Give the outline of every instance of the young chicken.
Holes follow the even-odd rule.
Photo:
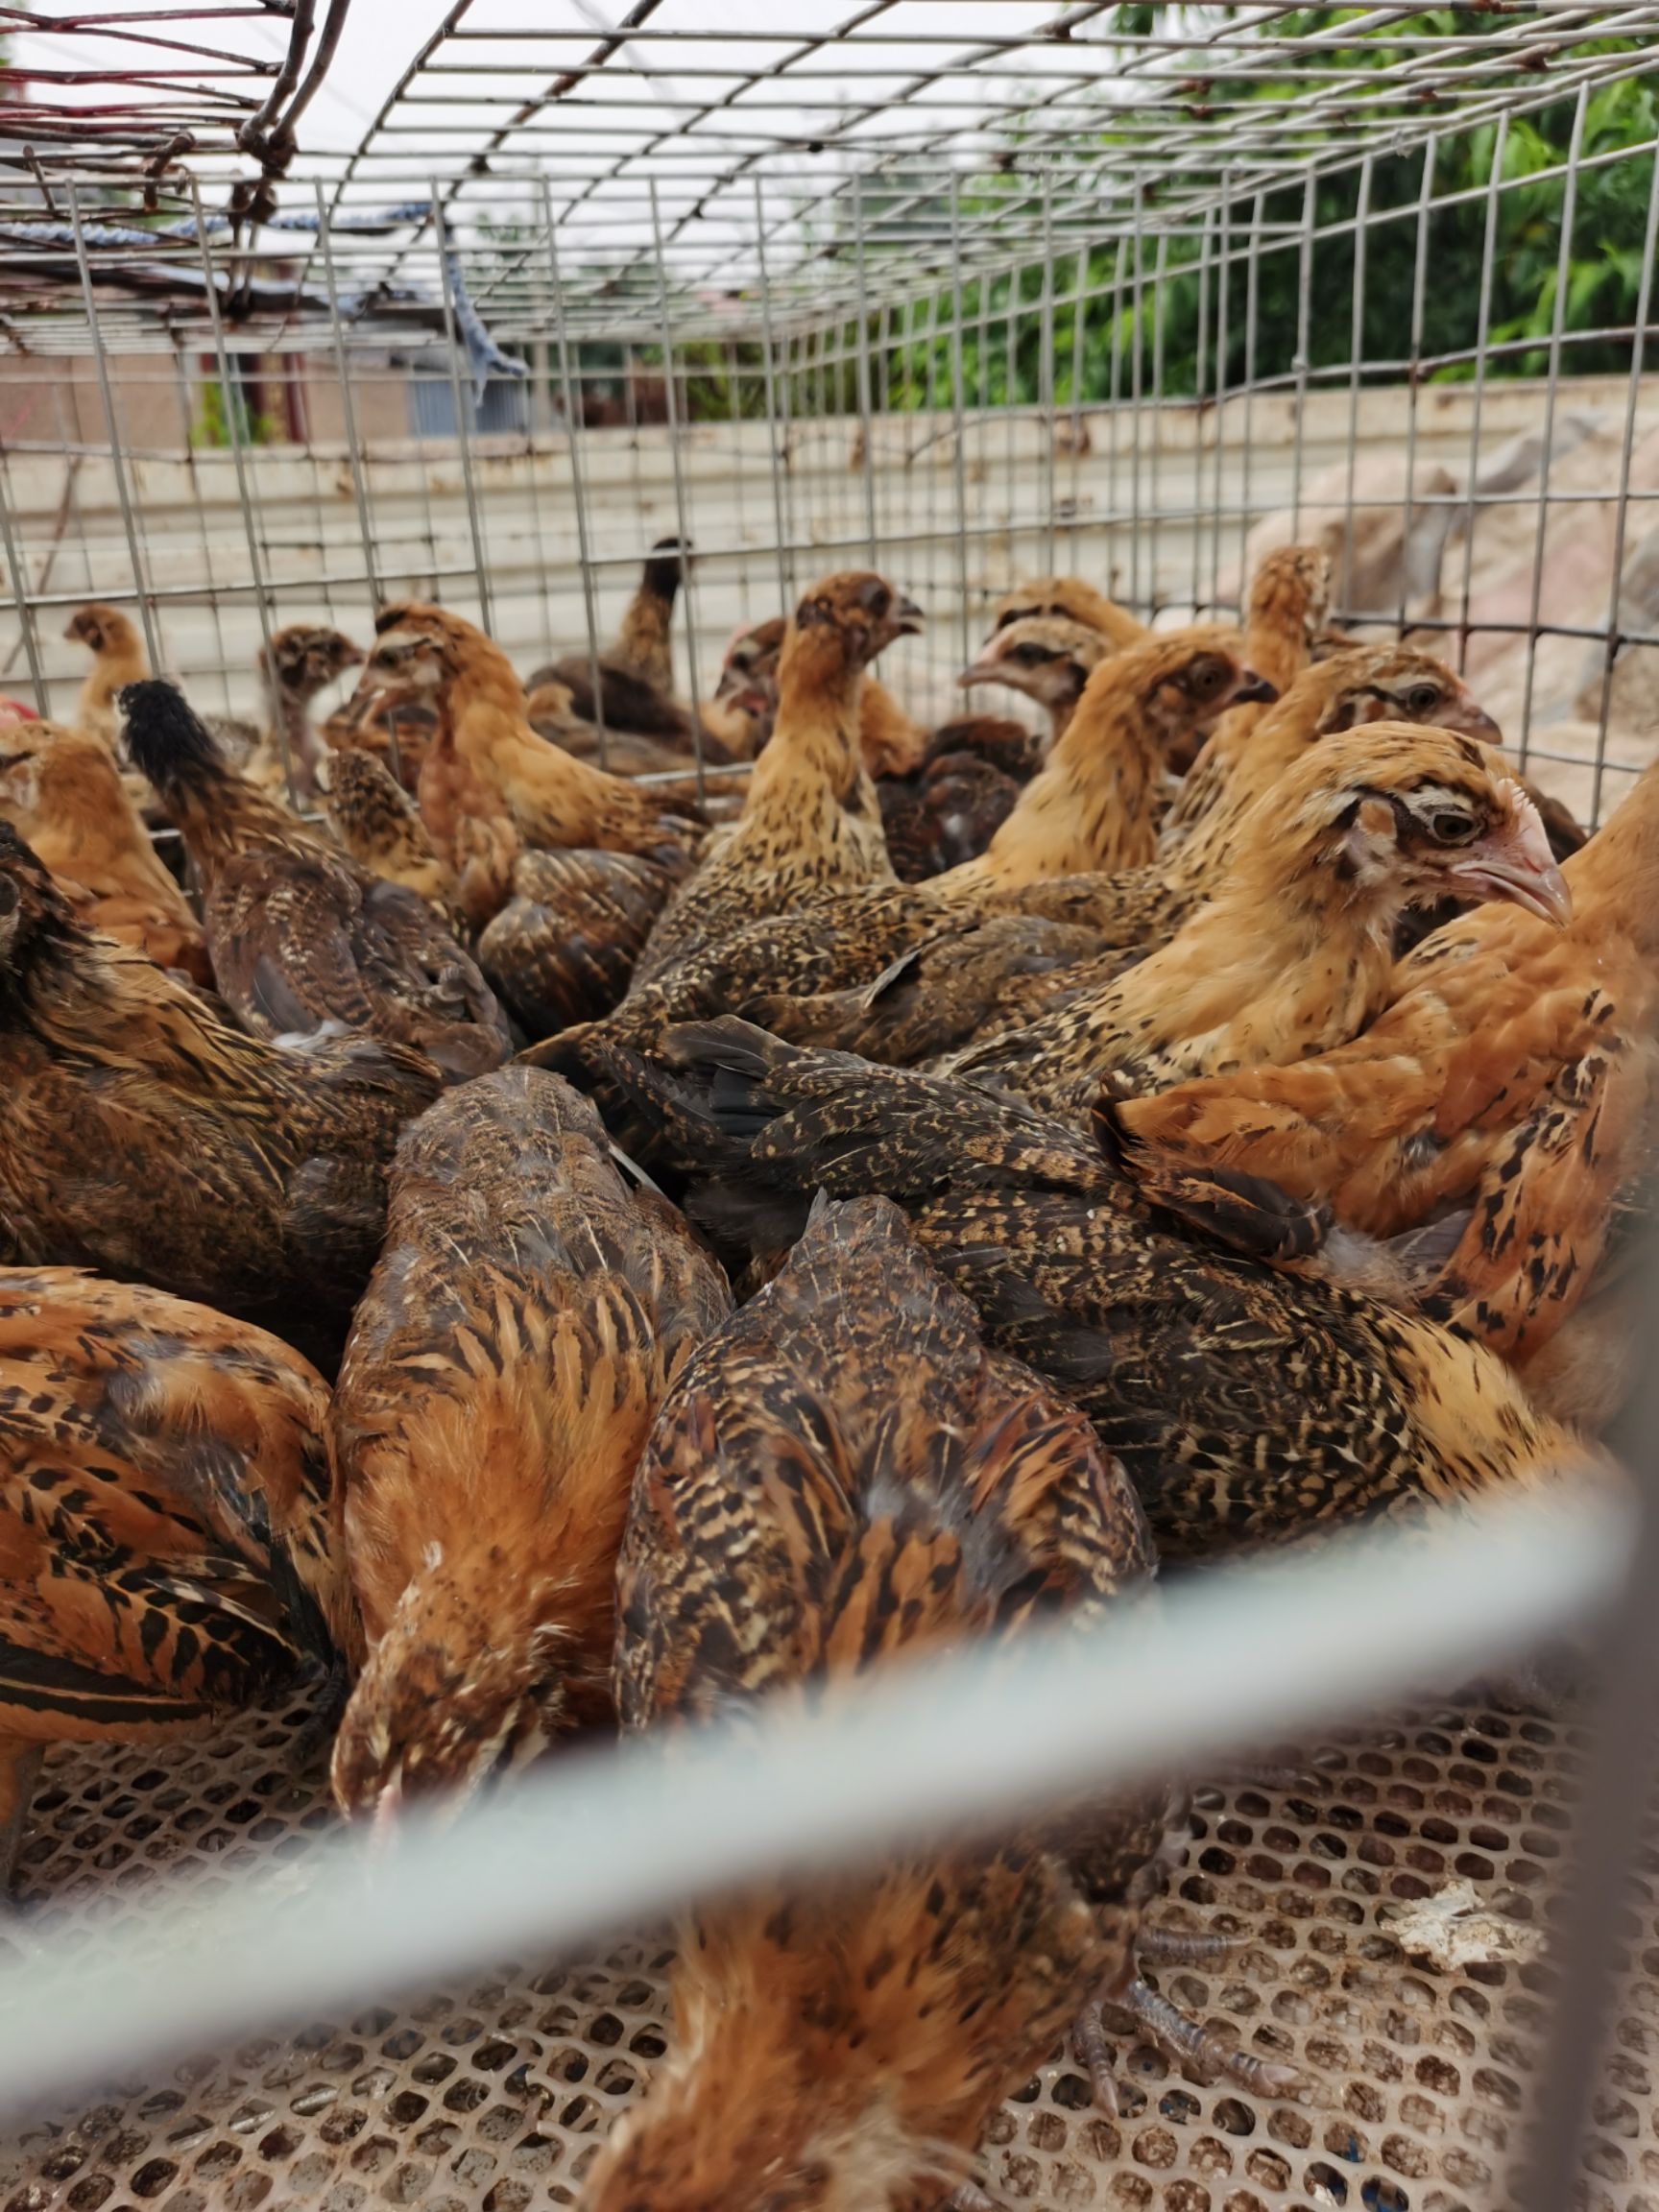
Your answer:
[[[477,936],[477,958],[486,978],[525,1036],[533,1042],[552,1037],[571,1025],[604,1016],[622,998],[655,922],[685,870],[664,867],[648,858],[624,854],[531,851],[518,855],[512,870],[511,896]]]
[[[1049,713],[1053,742],[1064,736],[1094,670],[1117,649],[1097,629],[1061,616],[1034,615],[1000,625],[987,640],[974,661],[957,679],[964,688],[990,684],[1015,689],[1042,706]]]
[[[1262,561],[1253,579],[1245,612],[1245,651],[1250,661],[1283,697],[1310,662],[1314,639],[1322,629],[1329,600],[1330,565],[1328,556],[1318,548],[1290,545],[1272,552]],[[1233,707],[1217,723],[1182,782],[1164,826],[1160,849],[1169,850],[1213,805],[1250,745],[1266,709],[1260,704]]]
[[[417,793],[425,757],[445,720],[432,693],[393,679],[370,659],[364,665],[356,689],[322,725],[320,736],[330,753],[365,752],[381,761],[410,795]]]
[[[1122,1102],[1114,1115],[1129,1164],[1214,1164],[1267,1178],[1299,1199],[1330,1206],[1340,1222],[1386,1238],[1470,1208],[1437,1300],[1464,1328],[1523,1363],[1541,1352],[1596,1280],[1623,1191],[1640,1182],[1650,1155],[1659,1088],[1659,769],[1649,767],[1608,825],[1562,865],[1573,909],[1563,927],[1525,907],[1482,907],[1435,932],[1393,970],[1383,1009],[1353,1042],[1303,1062],[1177,1086],[1162,1098]]]
[[[210,987],[213,979],[200,926],[172,876],[157,857],[106,745],[94,736],[38,719],[8,725],[0,733],[0,816],[13,827],[51,873],[80,923],[141,952],[158,966],[179,970],[199,985]]]
[[[788,911],[840,886],[893,881],[877,798],[859,754],[859,709],[865,669],[889,643],[919,629],[920,611],[878,575],[854,571],[825,578],[803,597],[789,627],[781,663],[778,727],[753,771],[743,815],[658,921],[635,973],[637,987],[755,918]]]
[[[346,1320],[378,1253],[384,1221],[385,1173],[401,1122],[432,1101],[440,1077],[423,1058],[368,1038],[320,1039],[302,1050],[285,1052],[223,1024],[195,994],[139,955],[82,929],[49,875],[9,826],[0,825],[0,1261],[82,1265],[158,1286],[272,1327],[325,1365],[337,1357]]]
[[[1199,723],[1236,703],[1273,699],[1275,692],[1245,664],[1236,633],[1199,626],[1166,635],[1107,657],[1092,672],[1065,733],[980,858],[942,877],[939,887],[948,897],[974,896],[993,887],[999,893],[1034,881],[1090,871],[1112,871],[1142,865],[1154,856],[1167,750]]]
[[[300,624],[277,631],[259,655],[258,665],[267,717],[258,746],[244,769],[251,779],[269,790],[291,790],[300,799],[313,799],[319,788],[318,770],[327,752],[309,712],[311,701],[350,667],[363,663],[366,655],[352,640],[332,628]]]
[[[478,968],[416,893],[369,874],[225,763],[207,733],[177,690],[161,682],[130,685],[122,695],[128,751],[179,828],[203,885],[204,926],[220,993],[241,1024],[264,1038],[305,1037],[338,1024],[420,1049],[450,1079],[463,1079],[501,1064],[514,1047],[505,1021]]]
[[[714,697],[707,717],[725,738],[734,757],[753,758],[765,747],[775,727],[779,701],[779,665],[789,624],[780,615],[738,632],[728,648]],[[908,777],[918,770],[935,734],[906,715],[884,686],[867,673],[859,693],[858,734],[863,765],[873,779]]]
[[[93,656],[92,664],[83,684],[76,709],[74,728],[96,738],[114,757],[119,732],[117,694],[126,685],[144,679],[151,673],[145,647],[137,627],[124,613],[104,603],[90,603],[75,610],[63,633],[65,639],[84,644]]]
[[[1122,650],[1147,641],[1153,635],[1146,626],[1083,580],[1069,576],[1047,576],[1018,585],[996,604],[993,619],[996,631],[1034,617],[1057,617],[1080,624],[1104,637],[1113,650]]]
[[[324,1431],[328,1393],[319,1374],[275,1336],[155,1289],[101,1281],[75,1268],[0,1268],[0,1596],[5,1655],[0,1662],[0,1885],[9,1882],[42,1750],[53,1743],[139,1741],[270,1696],[315,1671],[340,1668],[358,1647],[353,1609],[330,1502]]]
[[[1406,905],[1449,891],[1464,897],[1507,899],[1558,925],[1570,902],[1535,812],[1517,785],[1491,773],[1481,747],[1451,733],[1382,723],[1326,739],[1285,774],[1239,826],[1229,877],[1167,944],[1138,964],[1020,1028],[972,1046],[950,1063],[950,1072],[1016,1090],[1063,1119],[1087,1118],[1105,1075],[1118,1073],[1131,1085],[1155,1090],[1190,1075],[1299,1059],[1353,1037],[1379,1009],[1388,989],[1394,926]]]
[[[564,688],[571,713],[591,728],[602,707],[606,732],[656,738],[674,747],[681,762],[691,756],[693,724],[689,709],[675,697],[672,657],[672,616],[683,580],[683,561],[690,553],[671,535],[656,541],[613,643],[593,662],[586,655],[565,657],[534,672],[526,688],[531,692],[555,683]]]
[[[729,1311],[727,1286],[667,1202],[623,1183],[594,1109],[555,1077],[516,1067],[450,1094],[405,1133],[393,1173],[385,1251],[353,1322],[331,1415],[332,1455],[343,1490],[351,1569],[371,1648],[334,1747],[334,1792],[348,1815],[390,1819],[406,1797],[441,1791],[456,1802],[570,1726],[609,1717],[616,1560],[636,1463],[657,1406],[685,1358]]]
[[[927,1266],[896,1208],[869,1199],[819,1209],[782,1272],[689,1358],[645,1447],[623,1551],[616,1673],[623,1722],[635,1729],[729,1713],[737,1699],[800,1697],[804,1684],[837,1687],[931,1647],[1015,1636],[1059,1611],[1083,1623],[1146,1597],[1153,1554],[1121,1469],[1099,1453],[1083,1419],[1032,1374],[981,1343],[971,1308]],[[1152,1790],[1117,1806],[1090,1807],[996,1844],[902,1852],[873,1873],[814,1886],[780,1877],[689,1916],[674,1971],[675,2038],[645,2097],[617,2123],[587,2179],[584,2212],[896,2211],[939,2204],[969,2166],[991,2113],[1055,2048],[1094,1989],[1133,1982],[1135,1935],[1166,1827],[1167,1794]]]
[[[926,880],[980,854],[1018,803],[1021,792],[1042,764],[1042,743],[1017,722],[976,715],[943,726],[928,741],[921,764],[907,776],[878,776],[876,787],[890,861],[900,881]]]
[[[421,770],[421,811],[441,850],[450,854],[460,818],[504,814],[526,846],[591,848],[666,856],[693,850],[701,833],[682,800],[666,803],[659,794],[581,761],[537,735],[526,720],[524,692],[504,654],[476,627],[436,606],[412,603],[386,608],[378,618],[371,669],[374,677],[431,693],[441,709],[440,725]]]
[[[452,912],[457,889],[455,872],[438,852],[412,800],[378,755],[349,749],[331,757],[325,810],[341,844],[359,868],[389,882],[404,886],[440,911]]]
[[[680,1149],[718,1178],[689,1199],[693,1215],[729,1239],[773,1247],[795,1231],[805,1194],[882,1192],[905,1206],[924,1248],[977,1307],[993,1340],[1047,1376],[1089,1413],[1102,1443],[1125,1462],[1166,1562],[1300,1539],[1317,1527],[1379,1516],[1408,1517],[1503,1486],[1539,1486],[1563,1471],[1607,1479],[1607,1463],[1532,1407],[1513,1376],[1490,1353],[1417,1313],[1321,1280],[1300,1279],[1174,1231],[1120,1180],[1091,1140],[1015,1098],[961,1082],[792,1047],[731,1018],[669,1030],[650,1058],[611,1046],[613,1075],[677,1127]]]

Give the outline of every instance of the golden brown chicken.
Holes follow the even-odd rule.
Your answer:
[[[479,629],[439,607],[411,603],[384,609],[376,623],[377,644],[370,665],[374,675],[432,694],[441,709],[441,722],[421,769],[419,801],[428,829],[446,857],[452,854],[457,824],[463,817],[505,815],[526,846],[624,850],[661,857],[693,851],[702,833],[682,800],[664,801],[657,792],[599,770],[541,739],[527,723],[523,689],[506,658]]]
[[[684,1358],[730,1309],[725,1282],[668,1203],[622,1182],[594,1109],[557,1078],[521,1068],[502,1070],[450,1094],[405,1134],[393,1174],[386,1248],[352,1327],[331,1415],[331,1440],[369,1654],[335,1743],[334,1791],[349,1815],[391,1818],[403,1798],[442,1791],[458,1800],[573,1725],[609,1717],[616,1560],[635,1467],[654,1412]]]
[[[41,720],[11,723],[0,733],[0,816],[13,827],[50,871],[80,923],[141,952],[159,967],[178,969],[200,986],[211,986],[212,974],[200,926],[174,878],[158,858],[106,745],[94,736]]]
[[[1131,1167],[1143,1152],[1166,1164],[1214,1163],[1267,1178],[1300,1199],[1330,1205],[1340,1222],[1385,1238],[1471,1208],[1437,1298],[1462,1327],[1524,1364],[1542,1350],[1597,1279],[1608,1239],[1618,1227],[1621,1194],[1640,1183],[1651,1159],[1659,1062],[1659,769],[1648,768],[1611,822],[1562,866],[1573,912],[1562,928],[1522,907],[1482,907],[1432,934],[1392,972],[1383,1010],[1352,1043],[1293,1066],[1211,1078],[1116,1110]]]
[[[888,644],[920,628],[920,611],[878,575],[855,570],[825,579],[802,597],[781,653],[779,724],[752,774],[743,814],[661,917],[635,971],[636,985],[643,984],[745,923],[805,905],[836,887],[893,881],[876,794],[859,751],[859,713],[865,669]]]
[[[1554,925],[1566,919],[1570,902],[1535,812],[1517,785],[1491,773],[1483,748],[1452,733],[1382,723],[1325,740],[1284,775],[1238,828],[1230,874],[1175,935],[1145,959],[1026,1024],[974,1046],[950,1062],[950,1072],[1017,1091],[1065,1119],[1087,1118],[1105,1075],[1118,1074],[1132,1088],[1159,1089],[1191,1075],[1300,1059],[1355,1036],[1378,1011],[1388,990],[1394,928],[1404,908],[1442,894],[1511,900]]]
[[[998,629],[1034,617],[1061,617],[1080,624],[1103,637],[1115,650],[1122,650],[1147,641],[1152,635],[1145,625],[1083,580],[1069,576],[1046,576],[1022,583],[1002,596],[994,610],[994,628]]]
[[[75,728],[98,739],[113,757],[120,728],[116,698],[121,687],[150,675],[148,657],[138,629],[127,614],[104,603],[90,603],[76,610],[63,632],[65,638],[86,645],[94,659],[83,685],[76,708]]]
[[[1344,1521],[1405,1516],[1504,1487],[1540,1487],[1565,1469],[1606,1479],[1607,1464],[1532,1407],[1515,1377],[1487,1351],[1416,1312],[1323,1280],[1303,1279],[1175,1231],[1118,1177],[1089,1137],[977,1085],[793,1047],[731,1018],[669,1030],[649,1056],[609,1046],[613,1072],[672,1130],[680,1156],[709,1178],[687,1198],[690,1211],[737,1255],[788,1240],[811,1193],[882,1192],[905,1206],[924,1248],[977,1307],[992,1340],[1049,1378],[1090,1414],[1101,1442],[1128,1467],[1165,1562],[1297,1539]]]
[[[1329,600],[1330,567],[1328,556],[1317,548],[1289,545],[1264,557],[1253,578],[1245,612],[1245,651],[1250,663],[1284,696],[1311,661],[1313,639],[1321,631]],[[1186,775],[1166,819],[1161,844],[1167,851],[1212,806],[1223,787],[1229,784],[1267,709],[1262,704],[1236,706],[1220,718]]]
[[[733,758],[753,758],[763,749],[775,728],[779,702],[779,666],[788,624],[781,615],[739,631],[729,645],[714,697],[705,718],[722,734]],[[920,767],[936,734],[907,715],[885,687],[867,672],[859,694],[858,733],[863,765],[872,778],[908,777]]]
[[[401,1122],[432,1101],[441,1079],[425,1059],[369,1038],[324,1039],[288,1052],[225,1025],[194,993],[135,953],[83,930],[46,871],[8,826],[0,825],[0,1262],[87,1265],[107,1274],[144,1281],[273,1328],[325,1365],[336,1358],[346,1321],[380,1248],[387,1168]]]
[[[1003,624],[994,631],[972,664],[957,679],[964,687],[990,685],[1015,689],[1042,706],[1049,713],[1052,738],[1057,744],[1070,723],[1091,674],[1116,648],[1095,628],[1060,616],[1035,615]]]
[[[0,1885],[10,1880],[40,1757],[51,1743],[139,1742],[268,1697],[353,1656],[357,1641],[350,1592],[331,1508],[324,1430],[328,1391],[317,1372],[275,1336],[155,1289],[102,1281],[74,1268],[0,1268]]]
[[[1083,1623],[1145,1597],[1153,1557],[1133,1494],[1074,1410],[1032,1374],[981,1343],[970,1306],[928,1267],[894,1207],[868,1200],[819,1209],[784,1270],[689,1359],[645,1449],[624,1548],[616,1680],[624,1722],[636,1728],[728,1713],[734,1699],[798,1697],[805,1683],[837,1688],[926,1649],[1018,1635],[1059,1611]],[[871,1875],[819,1886],[779,1878],[690,1916],[674,1971],[675,2041],[643,2100],[619,2122],[594,2164],[582,2201],[588,2212],[915,2212],[943,2203],[968,2168],[991,2113],[1054,2049],[1093,1991],[1132,1983],[1136,1934],[1166,1827],[1167,1793],[1156,1789],[989,1846],[903,1852]]]
[[[1116,871],[1145,864],[1154,856],[1168,749],[1184,735],[1232,704],[1274,697],[1272,689],[1246,665],[1237,633],[1200,626],[1171,633],[1105,658],[1090,676],[1064,734],[981,857],[941,877],[937,887],[948,897],[977,897],[992,888],[1002,894],[1023,884],[1091,871]]]
[[[241,1024],[264,1038],[303,1038],[334,1023],[415,1047],[453,1080],[500,1065],[513,1049],[505,1020],[475,964],[418,894],[368,873],[224,762],[207,733],[173,685],[148,681],[122,692],[127,748],[181,833],[203,886],[204,926],[220,994]]]

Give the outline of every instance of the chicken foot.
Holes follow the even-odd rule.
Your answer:
[[[1302,2076],[1294,2069],[1238,2050],[1181,2012],[1171,2001],[1152,1990],[1132,1967],[1125,1978],[1106,1985],[1084,2008],[1072,2030],[1073,2054],[1090,2078],[1097,2104],[1108,2118],[1117,2119],[1119,2113],[1115,2064],[1103,2019],[1106,2008],[1122,2011],[1171,2057],[1212,2078],[1223,2076],[1255,2095],[1288,2096],[1302,2087]],[[1138,1940],[1138,1955],[1149,1962],[1200,1963],[1221,1955],[1232,1946],[1232,1938],[1148,1931]]]

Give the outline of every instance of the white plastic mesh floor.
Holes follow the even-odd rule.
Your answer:
[[[1569,1837],[1578,1744],[1569,1722],[1460,1708],[1422,1711],[1319,1751],[1292,1789],[1241,1785],[1199,1793],[1189,1858],[1159,1915],[1164,1926],[1229,1930],[1238,1944],[1221,1967],[1164,1974],[1165,1991],[1249,2049],[1297,2064],[1309,2078],[1303,2098],[1260,2105],[1228,2085],[1193,2081],[1149,2047],[1120,2048],[1120,2120],[1098,2115],[1085,2076],[1060,2056],[999,2113],[986,2146],[985,2183],[1007,2206],[1111,2212],[1502,2212],[1531,2100],[1529,2078],[1550,1991],[1541,1948]],[[579,1964],[512,1966],[424,2000],[376,2008],[114,2086],[0,2141],[0,2212],[526,2212],[573,2203],[599,2135],[664,2049],[666,1939],[621,1942]],[[23,1855],[20,1892],[38,1937],[88,1945],[160,1881],[211,1887],[254,1867],[280,1881],[329,1819],[320,1758],[302,1770],[303,1709],[254,1718],[185,1747],[59,1755],[44,1775]],[[1585,2212],[1659,2212],[1653,2056],[1659,2052],[1659,1852],[1635,1868],[1630,1971],[1603,2075],[1579,2202]]]

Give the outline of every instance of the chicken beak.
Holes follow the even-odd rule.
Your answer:
[[[1230,704],[1235,706],[1246,704],[1271,704],[1276,702],[1280,695],[1276,686],[1253,670],[1247,668],[1242,671],[1241,682],[1232,694]]]
[[[1451,872],[1455,882],[1480,898],[1508,901],[1558,926],[1566,926],[1573,913],[1571,892],[1552,856],[1543,825],[1531,802],[1516,789],[1513,819],[1471,847]]]
[[[918,635],[922,630],[925,620],[922,609],[907,597],[902,596],[893,610],[893,619],[898,635]]]
[[[1472,700],[1457,703],[1453,712],[1445,716],[1442,725],[1473,740],[1501,749],[1503,744],[1503,731],[1496,721]]]
[[[987,683],[998,683],[1005,680],[1005,668],[998,659],[983,655],[961,671],[956,680],[959,686],[965,688]]]

